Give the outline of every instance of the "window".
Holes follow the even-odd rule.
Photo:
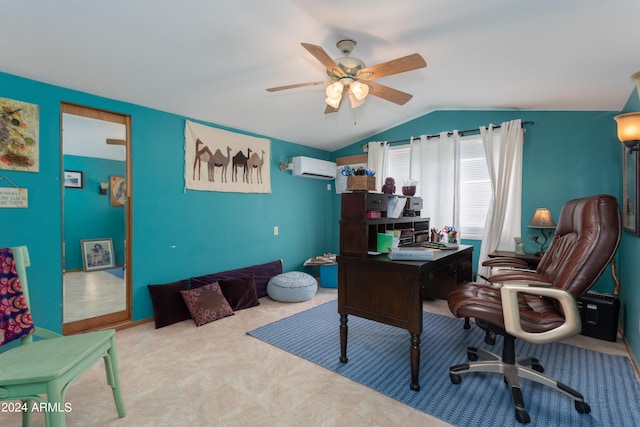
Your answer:
[[[478,240],[482,239],[491,193],[491,187],[481,135],[473,135],[460,138],[460,218],[461,238]],[[409,145],[389,147],[388,176],[394,177],[396,184],[396,193],[401,193],[400,187],[405,179],[409,179]]]
[[[480,135],[473,135],[460,138],[460,222],[461,234],[462,238],[481,240],[483,235],[486,218],[491,195],[491,186],[482,139]]]
[[[396,194],[401,194],[401,188],[405,180],[409,180],[409,164],[410,152],[409,145],[402,145],[404,146],[389,147],[388,158],[388,176],[393,177],[395,181],[396,189]]]

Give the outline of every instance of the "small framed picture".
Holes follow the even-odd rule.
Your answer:
[[[631,151],[623,147],[623,158],[622,162],[623,178],[623,193],[622,214],[623,226],[626,231],[640,237],[640,219],[638,215],[638,204],[640,201],[639,185],[640,187],[640,172],[638,168],[640,161],[640,151]]]
[[[119,206],[121,207],[125,205],[126,193],[126,183],[124,177],[120,176],[111,176],[110,179],[111,194],[110,199],[111,206]]]
[[[75,171],[65,170],[64,173],[64,188],[70,188],[83,189],[83,172],[79,171]]]
[[[103,239],[91,239],[81,240],[81,245],[84,271],[93,271],[105,269],[115,268],[112,238],[105,238]]]

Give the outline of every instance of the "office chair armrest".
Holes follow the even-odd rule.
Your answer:
[[[533,283],[529,282],[505,282],[500,289],[501,295],[505,330],[510,334],[516,337],[524,339],[530,342],[543,344],[562,340],[578,334],[581,330],[581,322],[580,317],[575,300],[571,294],[561,289],[553,288],[546,282]],[[518,298],[518,293],[523,293],[551,298],[559,302],[565,318],[565,322],[561,325],[549,331],[537,333],[532,333],[524,331],[521,326]]]
[[[536,283],[541,285],[546,284],[551,284],[551,279],[544,275],[536,273],[535,271],[518,269],[514,270],[503,270],[496,274],[491,275],[488,279],[490,283],[499,285],[500,283],[509,282],[521,283],[526,286],[530,283]]]
[[[523,267],[528,267],[528,263],[521,259],[509,257],[499,257],[497,258],[492,258],[485,260],[482,264],[483,266],[494,267],[514,267],[518,268]]]

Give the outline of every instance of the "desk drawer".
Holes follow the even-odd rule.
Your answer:
[[[454,265],[450,264],[442,267],[430,273],[428,273],[426,279],[422,281],[422,295],[423,299],[447,299],[448,295],[454,288],[457,283],[457,277]]]
[[[428,274],[423,282],[422,291],[423,298],[428,298],[447,299],[450,292],[452,292],[459,283],[468,282],[472,280],[472,259],[470,256],[456,260],[452,263],[442,267]]]
[[[382,217],[386,217],[387,205],[387,195],[380,193],[372,193],[360,191],[350,193],[343,193],[341,196],[341,219],[362,219],[366,218],[366,214],[371,211],[380,212]]]

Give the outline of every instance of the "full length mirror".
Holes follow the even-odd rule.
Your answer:
[[[127,164],[128,117],[77,106],[62,104],[62,147],[64,172],[63,207],[64,224],[63,229],[63,333],[72,333],[124,321],[130,319],[130,308],[127,263],[127,218],[128,200],[126,196]]]

